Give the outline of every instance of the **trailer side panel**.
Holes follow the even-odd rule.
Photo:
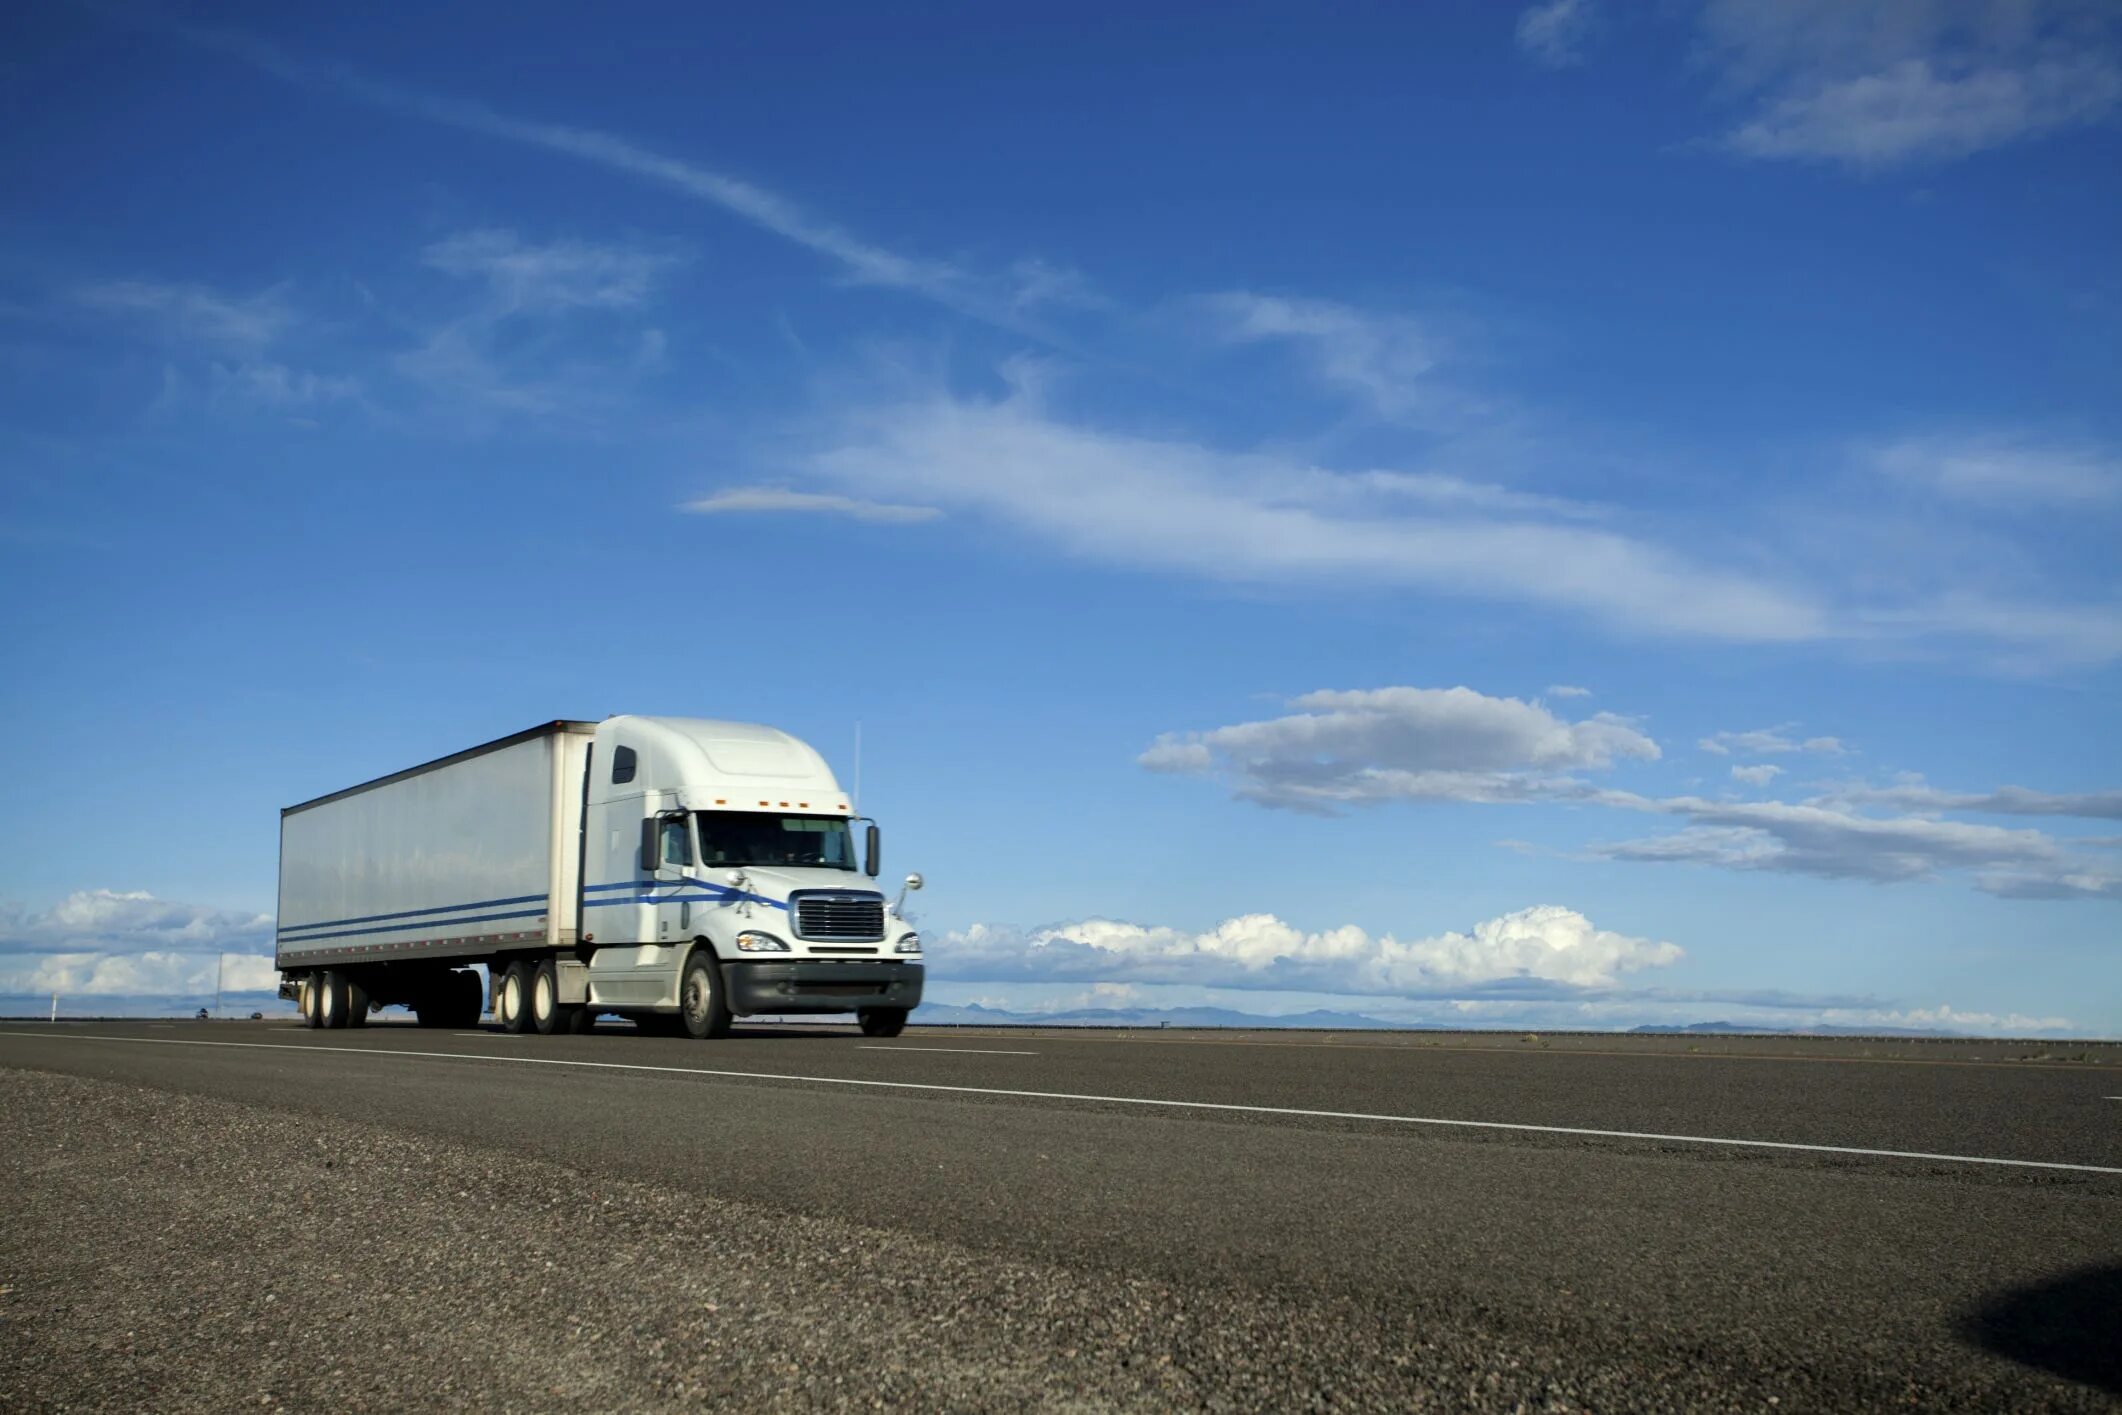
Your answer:
[[[284,969],[354,961],[471,956],[571,942],[575,813],[569,802],[567,767],[579,774],[583,741],[578,731],[558,726],[287,810],[283,815],[277,964]]]

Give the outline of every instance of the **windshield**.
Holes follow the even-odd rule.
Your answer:
[[[743,865],[819,867],[852,871],[857,868],[851,824],[845,817],[717,811],[697,812],[702,864],[722,867]]]

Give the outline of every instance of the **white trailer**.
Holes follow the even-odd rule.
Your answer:
[[[920,1000],[924,973],[920,938],[876,888],[881,840],[810,746],[772,727],[704,719],[622,716],[596,723],[561,720],[283,809],[276,960],[283,986],[311,1027],[362,1025],[371,1009],[404,1003],[428,1026],[471,1026],[489,1006],[508,1031],[585,1031],[599,1014],[618,1013],[646,1028],[717,1037],[740,1015],[854,1012],[868,1035],[895,1036]],[[855,826],[867,824],[859,862]]]

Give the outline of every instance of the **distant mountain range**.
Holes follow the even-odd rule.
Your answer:
[[[974,1005],[924,1004],[913,1018],[917,1024],[948,1025],[1130,1027],[1440,1031],[1491,1030],[1539,1032],[1552,1029],[1539,1026],[1467,1029],[1438,1023],[1389,1021],[1361,1014],[1324,1010],[1278,1015],[1262,1015],[1215,1007],[1169,1008],[1089,1008],[1030,1014]],[[1628,1030],[1634,1034],[1703,1035],[1785,1035],[1954,1037],[1974,1034],[1928,1029],[1842,1026],[1776,1027],[1710,1021],[1686,1024],[1646,1024]]]
[[[1323,1010],[1283,1015],[1257,1015],[1216,1007],[1152,1008],[1088,1008],[1050,1013],[1027,1014],[969,1004],[962,1005],[924,1004],[913,1017],[916,1024],[1005,1025],[1225,1028],[1263,1028],[1443,1030],[1431,1024],[1397,1023],[1358,1014]]]

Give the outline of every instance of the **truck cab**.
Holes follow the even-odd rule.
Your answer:
[[[620,715],[597,724],[583,776],[578,961],[561,983],[560,1004],[670,1018],[695,1035],[719,1035],[735,1015],[857,1012],[867,1033],[894,1036],[920,998],[924,974],[920,939],[878,887],[881,841],[876,825],[861,818],[821,757],[801,740],[769,726],[706,719]]]

